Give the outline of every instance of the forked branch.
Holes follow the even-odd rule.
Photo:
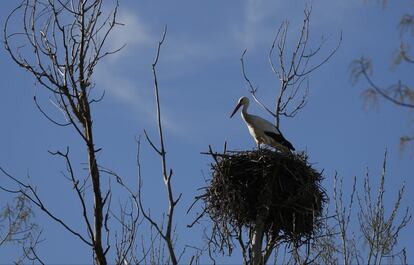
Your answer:
[[[168,202],[169,205],[167,213],[166,226],[165,230],[143,209],[141,197],[139,197],[140,199],[141,210],[144,217],[156,230],[163,239],[167,246],[170,257],[171,263],[175,265],[179,263],[175,252],[173,240],[173,221],[175,208],[181,197],[181,193],[176,199],[174,196],[171,180],[172,180],[173,173],[172,169],[167,170],[166,153],[165,149],[163,129],[161,115],[161,108],[156,67],[160,57],[161,48],[165,40],[167,31],[167,27],[165,27],[161,39],[158,43],[156,54],[152,67],[154,85],[154,89],[157,118],[157,125],[159,137],[159,147],[156,146],[145,131],[144,132],[147,140],[155,152],[160,156],[163,181],[167,190]],[[140,188],[141,190],[141,183]]]
[[[281,116],[289,118],[295,117],[300,110],[304,108],[308,100],[309,86],[308,79],[311,73],[315,71],[330,60],[339,48],[342,41],[342,33],[340,36],[337,44],[330,52],[317,62],[312,62],[319,57],[326,40],[324,38],[316,49],[309,48],[310,36],[310,22],[311,8],[304,9],[304,19],[298,40],[291,51],[287,48],[287,40],[289,24],[286,20],[281,24],[272,43],[268,57],[269,63],[273,73],[277,78],[279,82],[279,89],[275,97],[275,101],[274,110],[266,106],[259,98],[257,94],[258,90],[251,82],[246,73],[244,61],[245,51],[242,53],[241,62],[243,76],[249,88],[249,91],[257,103],[271,115],[275,118],[275,125],[279,128]]]
[[[98,97],[94,96],[93,74],[96,66],[103,58],[120,50],[121,48],[109,51],[105,50],[107,40],[114,28],[118,25],[117,18],[118,2],[116,1],[115,7],[107,16],[103,15],[103,0],[60,0],[56,1],[46,0],[24,0],[6,18],[4,30],[4,46],[13,61],[33,75],[38,83],[52,94],[53,103],[63,114],[65,121],[61,122],[46,112],[46,108],[41,107],[34,96],[35,103],[41,113],[56,126],[71,126],[82,139],[86,152],[89,176],[92,183],[91,192],[93,196],[93,207],[90,221],[86,209],[86,203],[83,196],[84,192],[75,178],[67,153],[56,153],[65,158],[70,180],[76,193],[82,204],[82,210],[85,224],[90,240],[73,230],[46,208],[33,187],[14,180],[17,184],[31,192],[26,194],[32,201],[36,205],[53,219],[61,224],[69,231],[78,237],[92,248],[95,262],[100,265],[107,265],[106,254],[110,247],[108,239],[105,249],[103,240],[105,228],[107,239],[110,235],[107,225],[108,208],[105,214],[105,205],[110,192],[102,198],[101,176],[96,154],[100,149],[95,147],[92,112],[90,104],[101,101],[102,96]],[[20,25],[20,31],[16,31],[15,24]],[[26,192],[23,188],[19,192]]]

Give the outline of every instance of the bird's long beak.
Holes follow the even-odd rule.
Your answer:
[[[231,119],[234,115],[242,105],[241,102],[239,103],[238,104],[235,108],[230,117]]]

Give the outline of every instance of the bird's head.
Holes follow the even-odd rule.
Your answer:
[[[244,97],[241,97],[238,101],[238,103],[231,115],[230,117],[231,119],[234,115],[242,105],[247,107],[249,104],[249,100],[248,98],[243,96]]]

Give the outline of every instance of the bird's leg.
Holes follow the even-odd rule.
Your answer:
[[[258,141],[256,143],[259,151],[260,149],[261,151],[261,145],[260,147],[261,143],[262,142]]]

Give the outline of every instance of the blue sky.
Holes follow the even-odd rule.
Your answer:
[[[283,20],[290,20],[290,36],[295,38],[303,19],[303,12],[306,2],[301,0],[287,1],[196,1],[164,2],[121,0],[118,20],[126,25],[118,29],[108,43],[108,47],[117,47],[126,43],[125,49],[101,62],[95,73],[96,89],[107,91],[104,100],[93,108],[96,144],[104,149],[99,159],[101,164],[118,172],[131,184],[136,182],[135,146],[134,137],[143,133],[144,127],[155,139],[156,133],[151,67],[157,41],[161,35],[164,25],[168,25],[167,39],[161,53],[158,72],[169,167],[174,169],[174,184],[177,192],[183,192],[183,199],[176,216],[180,244],[200,242],[201,231],[184,228],[195,216],[184,214],[200,186],[204,185],[203,174],[208,175],[210,158],[199,154],[210,146],[220,150],[226,140],[230,149],[250,149],[255,145],[239,115],[229,120],[229,115],[239,97],[248,94],[241,72],[239,58],[247,47],[246,68],[251,79],[259,88],[259,96],[270,105],[278,89],[278,83],[267,62],[267,55],[276,30]],[[354,175],[360,183],[368,167],[373,181],[378,177],[385,149],[388,149],[388,176],[386,184],[387,199],[394,198],[402,182],[406,182],[406,196],[402,206],[414,208],[413,191],[413,157],[399,151],[399,136],[413,132],[412,121],[413,113],[399,109],[387,103],[381,104],[377,109],[365,111],[360,94],[367,84],[361,82],[354,86],[350,85],[348,68],[351,61],[362,55],[374,57],[374,75],[376,80],[388,85],[398,78],[412,81],[411,72],[400,70],[390,71],[392,56],[399,44],[397,26],[400,15],[413,10],[410,0],[397,5],[390,2],[385,10],[374,1],[367,3],[362,0],[314,0],[311,21],[311,36],[315,44],[323,36],[328,37],[326,51],[335,46],[342,30],[343,34],[342,45],[334,57],[310,77],[310,96],[308,105],[293,119],[283,120],[281,129],[298,150],[306,150],[317,169],[324,169],[325,178],[324,187],[332,194],[333,176],[336,172],[345,179],[345,192],[349,190]],[[0,119],[3,125],[0,131],[0,165],[15,175],[23,178],[30,174],[30,182],[36,185],[50,208],[75,227],[80,227],[80,213],[70,186],[59,173],[64,167],[63,161],[48,155],[47,150],[57,150],[70,146],[76,168],[83,174],[81,162],[86,162],[80,140],[72,129],[54,127],[37,110],[32,98],[35,93],[47,109],[55,111],[49,100],[49,94],[27,73],[13,64],[5,51],[0,50],[0,84],[2,91],[0,102]],[[44,229],[45,242],[41,243],[40,252],[47,263],[83,263],[91,261],[89,250],[69,234],[42,214],[37,212],[36,220]],[[142,145],[145,202],[155,212],[166,208],[158,158],[147,144]],[[413,262],[414,229],[411,223],[399,239],[400,246],[407,246],[409,262]],[[14,245],[0,250],[0,263],[12,261],[18,251]],[[16,1],[3,1],[0,11],[1,25]],[[271,119],[262,109],[252,104],[250,112]],[[6,194],[0,193],[1,202],[10,198]]]

